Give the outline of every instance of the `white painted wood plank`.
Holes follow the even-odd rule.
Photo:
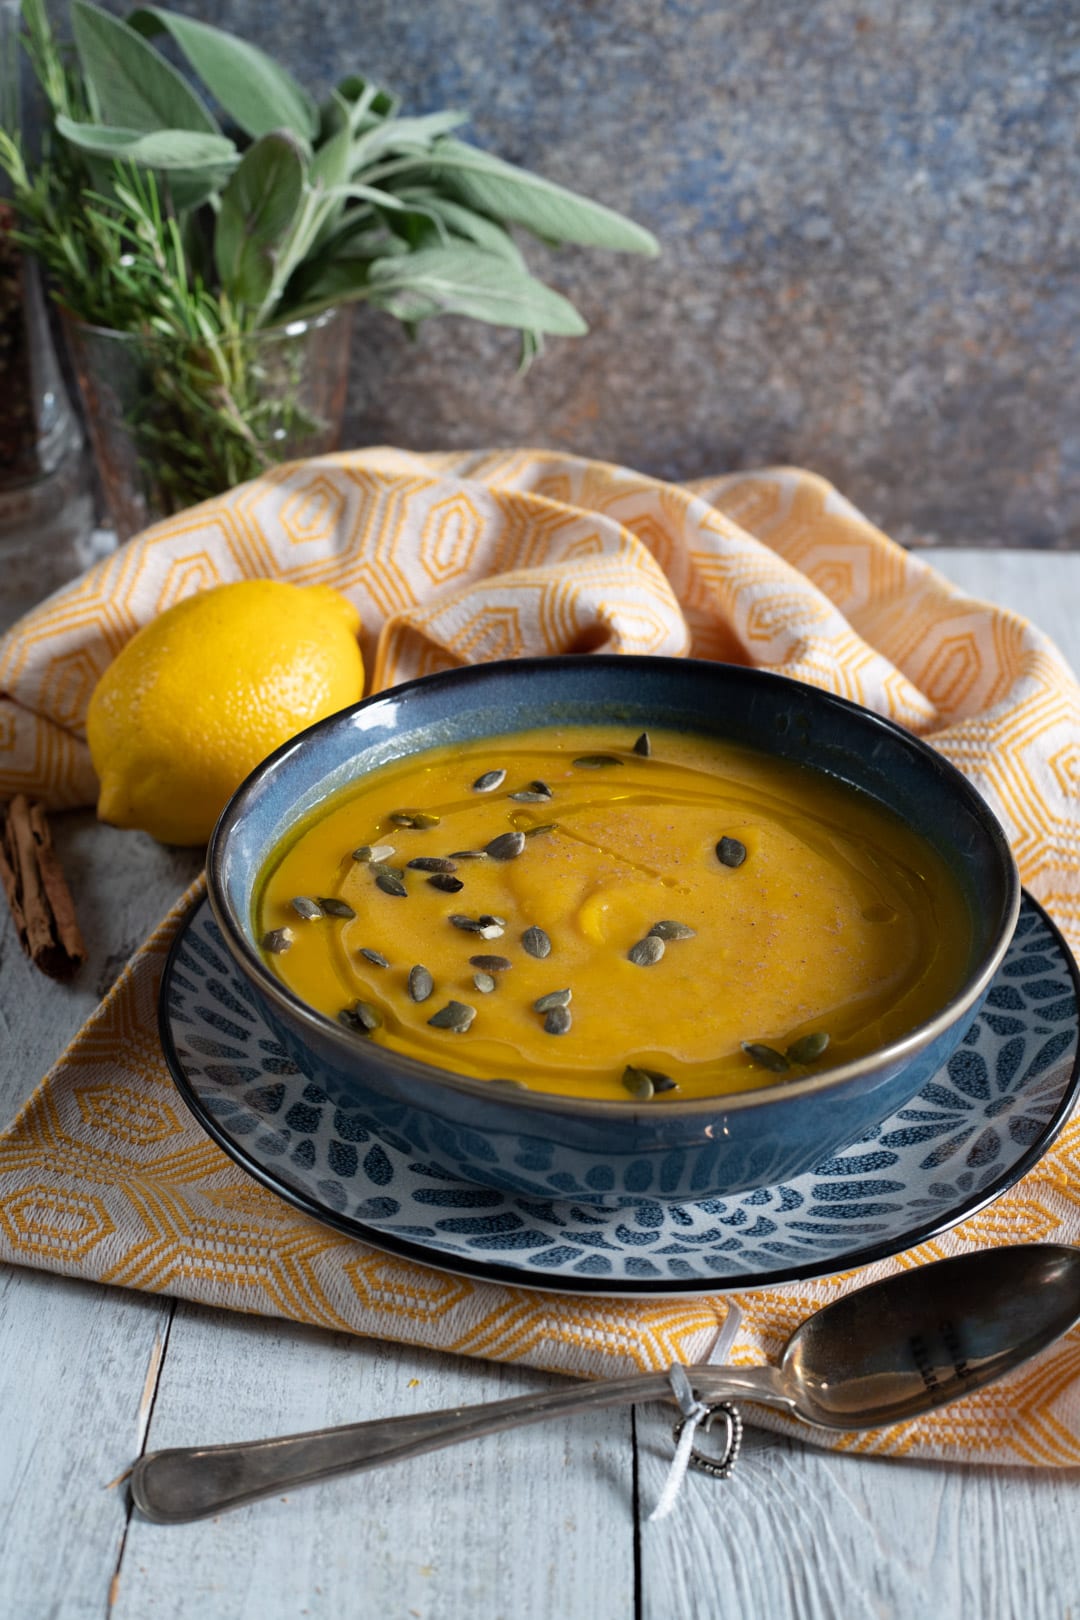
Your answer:
[[[269,1620],[293,1615],[360,1620],[421,1616],[425,1620],[555,1620],[624,1620],[635,1607],[630,1413],[612,1412],[515,1431],[375,1471],[336,1479],[187,1526],[156,1526],[133,1516],[110,1620],[167,1620],[210,1615],[216,1620]],[[521,1394],[558,1382],[524,1369],[486,1364],[181,1305],[176,1314],[147,1448],[245,1438]]]
[[[50,817],[56,846],[71,889],[89,957],[70,984],[57,984],[32,967],[20,949],[8,909],[0,897],[0,1126],[6,1124],[118,976],[125,962],[200,870],[203,860],[200,851],[167,849],[145,835],[103,826],[89,810]]]
[[[985,1620],[1065,1620],[1080,1593],[1080,1540],[1076,1533],[1080,1488],[1079,1472],[985,1469],[849,1457],[823,1453],[780,1436],[747,1429],[741,1460],[729,1482],[690,1475],[674,1514],[661,1523],[642,1522],[642,1620],[746,1620],[760,1616],[772,1620],[924,1620],[928,1617],[970,1617]],[[658,1497],[671,1455],[670,1418],[659,1406],[640,1410],[638,1424],[642,1511],[645,1519]]]
[[[1053,639],[1075,672],[1080,671],[1080,553],[1034,552],[959,549],[919,553],[950,580],[971,595],[1007,606],[1025,615]]]
[[[127,1518],[123,1488],[111,1486],[141,1447],[170,1304],[162,1299],[11,1267],[0,1267],[0,1615],[6,1620],[103,1620]]]
[[[141,1447],[171,1301],[12,1267],[0,1267],[0,1616],[7,1620],[103,1618],[127,1519],[123,1489],[107,1489]],[[21,953],[6,906],[0,905],[0,1127],[11,1118],[117,976],[127,958],[200,868],[199,852],[166,850],[148,838],[99,826],[90,811],[52,817],[54,838],[74,896],[90,957],[72,984],[58,985],[37,972]]]

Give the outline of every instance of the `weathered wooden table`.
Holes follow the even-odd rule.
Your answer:
[[[10,1268],[0,1270],[0,1620],[242,1620],[397,1620],[602,1620],[704,1616],[741,1620],[950,1616],[982,1620],[1062,1620],[1080,1613],[1080,1478],[1074,1473],[949,1467],[830,1456],[749,1428],[739,1469],[729,1485],[691,1476],[676,1514],[661,1524],[646,1524],[670,1457],[670,1412],[660,1408],[604,1413],[505,1434],[380,1471],[337,1480],[190,1526],[156,1527],[131,1514],[117,1478],[144,1447],[219,1441],[508,1396],[556,1382],[524,1369],[477,1363]],[[57,838],[92,952],[75,986],[61,988],[33,973],[17,948],[6,916],[0,926],[0,1124],[7,1121],[116,976],[124,961],[197,870],[198,859],[98,825],[89,813],[57,818]],[[933,553],[943,571],[967,590],[1028,612],[1080,668],[1080,555],[966,551]]]

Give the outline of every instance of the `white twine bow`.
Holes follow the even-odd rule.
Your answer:
[[[675,1362],[668,1370],[669,1383],[682,1414],[683,1424],[665,1484],[648,1522],[660,1521],[670,1514],[678,1497],[689,1463],[698,1427],[709,1414],[709,1406],[697,1400],[684,1367]],[[720,1365],[726,1357],[737,1333],[742,1313],[732,1300],[705,1364]]]

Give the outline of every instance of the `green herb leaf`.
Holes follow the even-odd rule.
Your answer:
[[[214,241],[215,265],[225,291],[240,304],[259,305],[269,291],[282,248],[297,213],[305,178],[304,156],[295,138],[283,131],[264,135],[249,148],[222,194]]]
[[[144,132],[177,129],[220,135],[219,125],[181,75],[131,27],[86,0],[71,0],[72,24],[79,60],[102,125]]]
[[[390,119],[396,116],[401,100],[395,95],[358,75],[350,75],[338,83],[337,92],[352,107],[352,126],[355,131],[365,119]]]
[[[98,124],[80,124],[61,114],[56,120],[56,128],[63,137],[81,150],[97,155],[161,170],[220,169],[229,172],[239,159],[235,146],[224,136],[174,128],[159,129],[147,132]]]
[[[309,317],[330,306],[366,297],[371,260],[358,256],[347,258],[333,257],[318,263],[306,262],[288,288],[286,297],[279,309],[279,315],[286,308],[290,318]]]
[[[151,6],[134,11],[129,19],[131,28],[148,37],[166,30],[197,75],[228,116],[249,136],[256,137],[284,128],[306,140],[314,139],[319,127],[319,112],[312,98],[284,68],[261,50],[216,27]]]
[[[314,193],[322,193],[323,199],[320,204],[320,219],[306,256],[321,247],[338,226],[345,211],[347,199],[343,189],[348,181],[352,148],[352,134],[348,119],[348,107],[335,90],[330,104],[338,108],[338,124],[336,130],[325,138],[316,151],[307,177]]]
[[[434,146],[424,163],[435,176],[443,180],[461,200],[474,209],[522,225],[543,239],[653,255],[660,251],[657,241],[648,231],[615,211],[449,137]]]
[[[309,178],[312,184],[329,191],[344,187],[349,179],[352,141],[348,128],[342,128],[321,145],[315,154],[311,165]]]
[[[435,144],[450,131],[468,121],[468,114],[447,109],[424,116],[380,121],[354,139],[351,167],[352,175],[359,175],[362,167],[392,152],[420,154],[439,149]]]
[[[454,199],[442,195],[433,189],[412,188],[398,193],[402,200],[420,205],[429,213],[440,218],[452,234],[471,242],[485,251],[506,260],[521,269],[525,269],[525,262],[515,242],[503,226]]]
[[[504,260],[466,245],[423,249],[403,257],[377,260],[371,267],[368,279],[368,296],[381,307],[406,320],[419,320],[439,313],[464,315],[491,324],[523,328],[531,331],[578,335],[587,330],[586,323],[568,300]]]

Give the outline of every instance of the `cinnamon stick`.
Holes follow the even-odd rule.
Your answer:
[[[71,977],[88,955],[76,919],[74,904],[55,851],[43,806],[19,794],[9,802],[0,835],[0,883],[4,890],[22,948],[39,970],[59,980]]]

